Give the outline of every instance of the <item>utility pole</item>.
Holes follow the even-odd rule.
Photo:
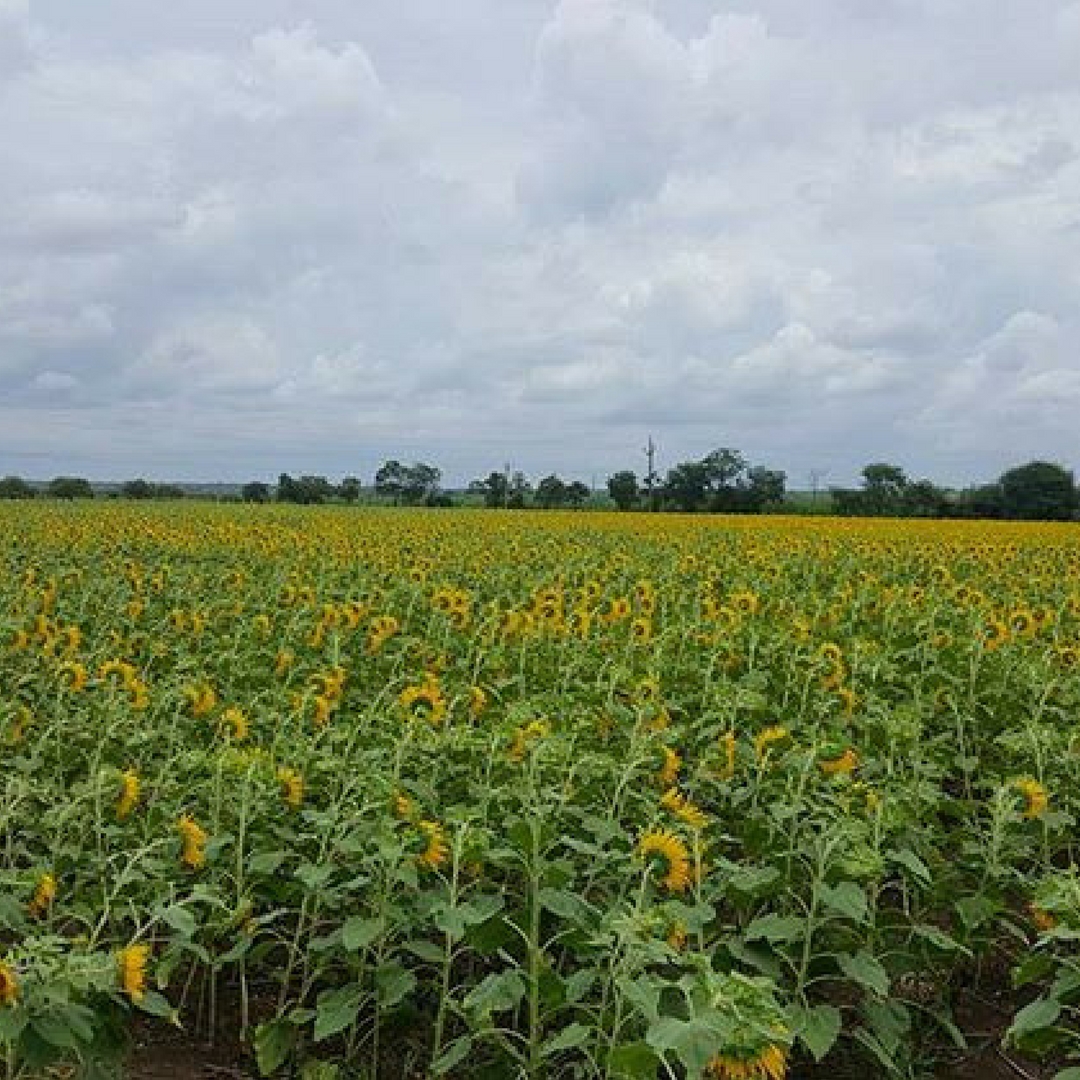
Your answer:
[[[820,485],[821,481],[827,476],[828,470],[820,468],[815,468],[810,470],[808,475],[811,487],[812,497],[812,501],[817,504]]]
[[[505,476],[503,508],[508,510],[510,491],[511,466],[510,462],[506,462],[504,466],[504,476]]]
[[[654,464],[656,448],[652,437],[650,433],[644,452],[646,456],[648,466],[645,480],[645,484],[647,495],[647,507],[650,511],[654,509],[654,499],[653,497],[655,478]]]

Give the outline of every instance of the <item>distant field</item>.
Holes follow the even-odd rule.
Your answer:
[[[145,1053],[176,1044],[169,1020],[185,1025],[192,1047],[227,1029],[225,1069],[308,1077],[701,1077],[760,1080],[792,1076],[990,1076],[1005,1057],[1032,1076],[1050,1076],[1079,1056],[1080,532],[1069,526],[776,517],[393,510],[41,502],[0,505],[0,1043],[11,1079],[73,1061],[104,1076],[128,1054],[132,1029]]]

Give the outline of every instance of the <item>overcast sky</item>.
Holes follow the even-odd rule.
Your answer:
[[[510,462],[528,472],[602,478],[618,467],[642,468],[645,437],[656,437],[661,467],[725,444],[787,472],[797,488],[813,468],[845,482],[868,460],[890,460],[948,483],[995,475],[1004,465],[1039,455],[1080,466],[1080,1],[1073,0],[449,0],[0,0],[0,474],[241,480],[286,471],[369,476],[385,457],[434,460],[454,483]]]

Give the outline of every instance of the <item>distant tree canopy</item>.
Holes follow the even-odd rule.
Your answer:
[[[357,502],[360,496],[362,488],[360,480],[355,477],[345,477],[338,487],[338,494],[340,498],[346,502],[352,503]]]
[[[700,460],[680,463],[669,471],[663,485],[662,494],[666,507],[687,512],[706,511],[735,513],[760,512],[768,506],[783,502],[787,479],[783,472],[758,466],[751,467],[741,453],[731,448],[719,448]]]
[[[927,480],[910,481],[899,467],[881,463],[865,466],[862,489],[832,488],[834,508],[838,514],[865,516],[955,517],[1066,520],[1072,519],[1080,506],[1080,498],[1073,473],[1060,465],[1036,461],[1009,469],[994,483],[979,485],[957,492],[946,491]]]
[[[640,494],[637,477],[633,471],[622,470],[609,477],[607,483],[609,495],[618,508],[624,512],[633,509],[639,504]]]
[[[267,483],[260,481],[252,481],[245,484],[241,490],[241,497],[244,502],[251,503],[265,503],[270,501],[272,496],[272,491],[270,487]]]
[[[492,471],[486,478],[473,480],[468,487],[467,493],[474,496],[479,496],[483,498],[485,506],[489,508],[497,508],[506,506],[509,492],[509,481],[504,472]]]
[[[25,499],[33,499],[36,495],[36,490],[24,480],[18,477],[9,476],[0,479],[0,499],[20,500]]]
[[[1078,509],[1078,493],[1073,473],[1060,465],[1042,461],[1035,461],[1005,471],[999,481],[1004,516],[1023,519],[1070,520]]]
[[[539,480],[535,492],[535,504],[542,509],[555,509],[565,507],[581,507],[588,500],[590,493],[588,486],[579,481],[565,482],[553,474]]]
[[[50,497],[68,500],[86,498],[93,498],[93,491],[89,481],[83,478],[69,477],[57,477],[50,481],[47,487],[47,493]]]
[[[335,495],[335,488],[326,477],[317,475],[305,475],[295,479],[285,472],[279,476],[276,499],[280,502],[288,502],[303,505],[321,504]]]
[[[122,486],[120,491],[121,497],[137,500],[162,499],[178,499],[186,497],[184,490],[177,485],[152,483],[144,479],[136,479],[125,482]]]
[[[941,516],[949,511],[950,499],[948,494],[927,479],[911,481],[901,467],[886,463],[871,463],[862,470],[863,483],[860,489],[831,488],[835,512],[845,516],[906,516],[929,517]]]
[[[405,465],[395,459],[384,463],[375,474],[375,490],[378,495],[392,499],[395,504],[418,505],[433,499],[438,493],[442,474],[440,468],[421,462]]]

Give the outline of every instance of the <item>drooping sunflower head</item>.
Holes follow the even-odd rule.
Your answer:
[[[719,1049],[706,1066],[706,1076],[713,1080],[783,1080],[787,1073],[787,1064],[790,1047],[790,1035],[785,1024],[785,1016],[776,999],[774,984],[763,978],[732,973],[710,976],[712,1005],[722,1018],[724,1032]]]
[[[1024,819],[1033,820],[1042,817],[1048,808],[1049,798],[1046,788],[1036,779],[1029,777],[1023,777],[1014,781],[1012,786],[1023,798],[1024,802],[1023,815]]]
[[[117,958],[117,963],[120,987],[133,1003],[139,1004],[146,996],[146,969],[150,954],[150,947],[144,944],[132,944],[121,950]]]
[[[305,789],[303,776],[297,769],[283,765],[277,769],[277,778],[280,786],[282,798],[290,809],[297,810],[302,806]]]
[[[789,732],[785,727],[778,725],[772,725],[765,728],[754,737],[755,754],[759,762],[764,762],[770,754],[772,748],[786,741],[789,737]]]
[[[684,795],[677,788],[673,787],[667,790],[661,798],[661,806],[674,817],[688,825],[693,829],[697,831],[703,830],[709,824],[709,817],[698,805]]]
[[[667,746],[661,747],[662,763],[657,778],[662,787],[668,788],[676,783],[682,766],[682,758],[675,749]]]
[[[637,846],[638,855],[648,864],[663,887],[673,893],[684,893],[692,881],[692,875],[689,851],[683,841],[674,833],[661,829],[653,829],[643,834]]]
[[[0,1007],[11,1007],[17,1003],[20,992],[19,982],[14,968],[5,961],[0,960]]]
[[[445,831],[439,821],[423,820],[416,824],[424,843],[423,849],[416,857],[418,864],[426,869],[436,870],[446,862],[449,852]]]
[[[54,902],[57,892],[57,882],[55,876],[50,872],[46,872],[38,878],[34,891],[28,906],[28,913],[34,918],[44,918]]]
[[[131,814],[139,802],[141,787],[141,782],[137,771],[133,768],[128,768],[120,775],[120,790],[116,806],[116,816],[119,822],[125,821]]]
[[[208,840],[208,835],[190,815],[184,814],[177,820],[177,829],[182,840],[181,861],[191,869],[199,869],[206,863],[205,847]]]
[[[848,744],[835,739],[822,748],[818,757],[818,765],[822,773],[828,776],[838,776],[849,775],[857,769],[859,764],[859,758],[855,750]]]

